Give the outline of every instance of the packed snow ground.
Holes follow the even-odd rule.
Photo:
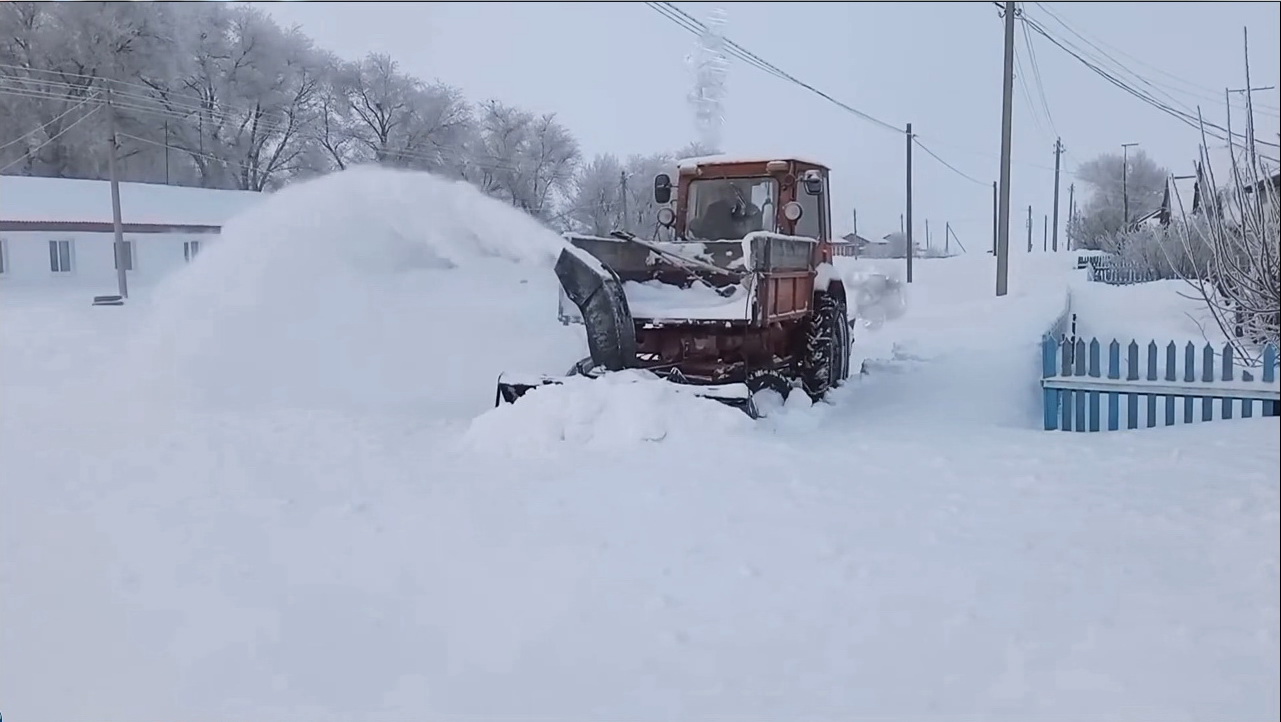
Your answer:
[[[89,308],[83,299],[0,296],[0,708],[9,720],[115,718],[374,720],[398,717],[703,719],[708,717],[933,719],[1272,720],[1278,711],[1278,430],[1276,418],[1092,435],[1038,432],[1037,344],[1074,280],[1070,256],[1014,257],[1010,298],[991,298],[992,261],[984,257],[919,262],[904,316],[856,332],[856,350],[869,372],[815,407],[795,396],[762,422],[656,384],[588,383],[536,391],[518,405],[490,410],[499,371],[561,372],[583,354],[581,330],[556,323],[555,235],[465,187],[418,175],[360,169],[285,190],[226,227],[222,243],[164,286],[122,308]]]

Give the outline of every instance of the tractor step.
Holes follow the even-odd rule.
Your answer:
[[[697,384],[666,381],[675,390],[695,396],[716,401],[740,410],[753,419],[759,418],[759,413],[752,394],[747,385],[739,383],[723,384]],[[514,404],[528,392],[543,386],[560,385],[569,377],[517,375],[504,373],[498,379],[495,402],[495,408],[505,403]]]

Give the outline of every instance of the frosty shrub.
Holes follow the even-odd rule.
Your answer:
[[[1100,243],[1101,249],[1114,255],[1121,264],[1146,274],[1153,280],[1203,278],[1207,274],[1212,252],[1202,232],[1188,233],[1184,226],[1201,224],[1200,218],[1174,220],[1169,227],[1143,227],[1127,232],[1112,233],[1105,236]]]
[[[1204,172],[1211,187],[1223,189],[1213,205],[1193,220],[1171,225],[1171,230],[1188,256],[1197,257],[1205,253],[1204,273],[1183,276],[1206,304],[1217,324],[1246,359],[1257,357],[1256,346],[1263,343],[1277,344],[1281,336],[1281,259],[1281,218],[1278,214],[1278,194],[1274,181],[1257,182],[1255,178],[1270,178],[1275,173],[1245,172],[1241,169],[1213,169],[1203,154]]]

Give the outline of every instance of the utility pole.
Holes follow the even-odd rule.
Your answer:
[[[997,256],[998,232],[998,205],[999,201],[998,184],[995,180],[992,185],[993,189],[992,224],[993,222],[992,233],[992,255]]]
[[[906,172],[906,279],[907,283],[913,283],[913,253],[912,212],[912,191],[913,187],[912,176],[912,148],[914,140],[911,123],[906,123],[906,132],[907,151],[906,160],[907,165]]]
[[[620,172],[620,189],[621,209],[622,223],[621,221],[622,230],[629,230],[629,223],[627,189],[627,172],[624,170]]]
[[[1066,240],[1069,251],[1074,249],[1073,241],[1071,231],[1075,216],[1074,189],[1074,182],[1069,187],[1069,210],[1067,228],[1068,231]]]
[[[945,241],[944,254],[948,256],[950,249],[950,238],[951,234],[950,227],[950,221],[945,223]]]
[[[1061,155],[1065,150],[1059,137],[1055,144],[1055,166],[1054,189],[1053,207],[1052,211],[1053,217],[1053,231],[1051,248],[1054,252],[1058,252],[1059,220],[1060,194],[1060,181]]]
[[[1008,294],[1008,255],[1010,200],[1010,173],[1011,155],[1015,22],[1016,2],[1004,2],[1004,54],[1000,178],[1000,194],[998,215],[996,259],[997,263],[996,296],[1001,297]]]
[[[852,217],[853,227],[852,231],[856,236],[858,233],[858,223],[857,210],[856,208],[852,210]]]
[[[1047,214],[1043,214],[1043,253],[1049,250],[1048,230],[1049,218]]]
[[[164,147],[165,171],[165,184],[170,185],[170,161],[169,157],[170,143],[170,137],[168,120],[166,119],[164,123],[165,146]]]
[[[927,246],[927,250],[932,248],[931,238],[930,234],[929,223],[928,217],[925,221],[925,233]]]
[[[1227,89],[1227,93],[1239,93],[1245,95],[1247,117],[1246,126],[1246,143],[1249,149],[1252,172],[1258,174],[1258,170],[1253,127],[1252,93],[1275,89],[1275,86],[1248,87],[1240,89]],[[1229,142],[1231,144],[1231,129],[1230,96],[1228,102],[1228,120]],[[1248,65],[1247,67],[1247,78],[1248,76]]]
[[[1032,242],[1032,206],[1028,205],[1028,213],[1026,225],[1027,235],[1027,252],[1031,253],[1033,249]]]
[[[108,116],[110,149],[108,155],[111,199],[112,203],[114,239],[114,252],[117,274],[118,292],[122,299],[128,297],[125,249],[123,238],[117,164],[118,142],[116,128],[116,117],[109,85],[106,89],[106,107]]]
[[[1256,154],[1254,128],[1254,121],[1252,101],[1252,93],[1255,89],[1251,87],[1248,39],[1248,28],[1243,27],[1243,34],[1245,65],[1245,72],[1246,88],[1244,89],[1246,100],[1247,124],[1247,141],[1249,148],[1251,167],[1251,176],[1260,176],[1260,168]],[[1271,86],[1258,89],[1259,90],[1272,89]],[[1249,179],[1252,183],[1257,179],[1253,177]],[[1231,138],[1231,129],[1227,137]]]
[[[1129,213],[1128,190],[1128,148],[1139,145],[1140,144],[1136,142],[1122,144],[1123,152],[1123,226],[1122,231],[1128,230],[1130,218]]]

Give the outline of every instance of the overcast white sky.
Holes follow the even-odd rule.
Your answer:
[[[696,137],[692,111],[685,99],[693,81],[684,59],[695,48],[695,37],[640,2],[492,3],[289,2],[261,4],[284,24],[298,24],[321,45],[349,59],[373,51],[390,53],[408,73],[460,86],[473,100],[492,98],[557,115],[579,138],[585,154],[649,152],[676,148]],[[727,37],[805,82],[896,127],[911,121],[921,141],[984,186],[967,181],[918,151],[914,169],[916,234],[923,237],[926,218],[936,239],[947,220],[970,251],[988,247],[991,231],[991,183],[998,175],[1003,25],[992,2],[819,2],[687,3],[675,4],[701,20],[718,6],[728,13]],[[1277,87],[1281,68],[1281,3],[1175,2],[1164,3],[1057,2],[1026,5],[1028,13],[1054,34],[1082,43],[1047,15],[1046,10],[1192,110],[1200,103],[1208,118],[1224,124],[1223,87],[1245,87],[1242,27],[1250,29],[1252,85]],[[726,151],[786,148],[827,161],[833,169],[834,216],[845,230],[857,206],[860,233],[871,236],[897,230],[904,203],[904,138],[860,119],[807,91],[734,60],[729,73],[725,131]],[[1095,155],[1135,141],[1174,172],[1188,172],[1197,155],[1198,132],[1115,88],[1039,36],[1031,37],[1054,127],[1068,150],[1064,157],[1066,171]],[[1023,238],[1027,205],[1034,206],[1036,244],[1052,201],[1053,133],[1015,85],[1012,238]],[[1255,94],[1258,137],[1277,141],[1277,90]],[[1037,94],[1021,32],[1017,46],[1034,103]],[[1061,216],[1066,216],[1069,173],[1065,173]]]

